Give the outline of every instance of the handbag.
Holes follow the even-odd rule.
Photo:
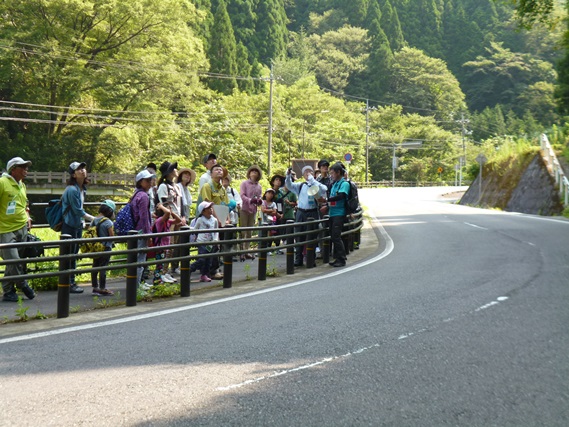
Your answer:
[[[18,248],[19,258],[36,258],[40,257],[44,255],[44,250],[43,246],[39,245],[33,246],[27,246]],[[25,242],[38,242],[42,240],[40,238],[30,233],[29,232],[26,236]]]

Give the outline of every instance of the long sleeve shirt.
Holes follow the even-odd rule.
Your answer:
[[[258,205],[251,203],[251,199],[255,196],[257,196],[257,198],[261,198],[262,194],[262,189],[261,185],[257,182],[252,181],[249,179],[242,182],[240,186],[240,192],[242,200],[242,210],[247,213],[252,214],[257,212]]]
[[[131,201],[131,207],[135,224],[135,229],[142,231],[143,234],[151,234],[151,221],[149,208],[150,202],[148,195],[145,191],[137,190],[133,197]]]
[[[298,196],[298,208],[304,210],[311,210],[319,208],[316,198],[326,194],[327,190],[326,185],[320,183],[311,176],[309,177],[308,181],[299,183],[292,181],[290,174],[286,176],[285,183],[287,188]],[[308,188],[315,185],[319,187],[319,192],[314,196],[310,196],[308,193]]]
[[[62,207],[64,222],[71,227],[76,228],[81,228],[83,225],[83,216],[92,221],[93,217],[91,215],[87,214],[83,207],[86,194],[86,188],[81,188],[76,184],[73,185],[68,185],[65,190],[62,196]]]

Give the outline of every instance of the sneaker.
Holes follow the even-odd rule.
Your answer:
[[[181,272],[180,268],[176,268],[173,272],[173,274],[180,275],[181,273]]]
[[[22,291],[29,300],[30,300],[34,299],[36,295],[34,291],[28,284],[29,283],[24,283],[24,285],[22,287]]]
[[[276,254],[277,253],[279,255],[283,255],[284,253],[284,251],[282,250],[277,250]]]
[[[206,275],[201,275],[200,280],[200,282],[210,282],[213,280],[210,278]]]
[[[152,288],[154,286],[151,284],[147,283],[143,281],[139,284],[139,288],[145,291],[146,291]]]
[[[93,295],[101,295],[100,292],[102,290],[96,287],[93,287],[92,292]]]
[[[177,282],[177,279],[171,276],[171,275],[167,273],[163,275],[166,279],[168,279],[170,283],[174,283]]]
[[[212,276],[211,279],[218,280],[219,280],[223,279],[224,275],[222,273],[216,272],[215,275]]]
[[[80,287],[75,284],[71,284],[73,285],[70,285],[70,293],[79,294],[84,292],[84,289]]]
[[[346,262],[342,260],[336,260],[335,262],[330,264],[333,267],[342,267],[346,265]]]
[[[98,288],[98,292],[97,294],[101,296],[113,296],[114,294],[114,292],[110,290],[106,289],[102,289]],[[95,293],[95,289],[94,288],[93,293]]]
[[[9,291],[11,292],[4,293],[3,298],[2,300],[6,302],[18,302],[18,297],[15,291]]]
[[[164,283],[174,283],[175,281],[170,278],[171,276],[164,274],[165,275],[160,275],[160,280]]]

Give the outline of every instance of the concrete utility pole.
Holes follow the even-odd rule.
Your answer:
[[[457,122],[461,124],[462,146],[462,155],[459,162],[459,185],[462,186],[463,176],[463,169],[466,164],[466,143],[465,136],[471,132],[466,131],[466,126],[470,121],[464,117],[464,113],[461,113],[461,119]]]
[[[369,99],[366,99],[366,161],[365,168],[366,172],[365,179],[366,184],[369,183]]]
[[[272,152],[272,140],[273,126],[272,122],[273,106],[273,82],[274,78],[273,71],[273,64],[271,64],[270,78],[269,111],[268,147],[268,153],[267,174],[270,178],[271,174]]]

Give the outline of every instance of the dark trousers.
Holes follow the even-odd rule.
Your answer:
[[[331,242],[333,246],[333,257],[335,260],[346,261],[346,253],[344,243],[341,234],[343,229],[345,218],[344,216],[334,216],[329,218],[329,226],[330,236]]]
[[[106,270],[102,270],[97,272],[91,272],[91,277],[92,287],[95,288],[106,289]],[[104,267],[109,265],[111,254],[110,255],[111,248],[107,247],[106,246],[105,251],[110,253],[93,259],[92,267]]]
[[[308,212],[298,209],[296,215],[295,234],[301,233],[307,231],[307,226],[302,224],[310,219],[314,220],[319,219],[319,213],[317,209]],[[303,263],[303,259],[304,245],[300,245],[295,248],[295,263]],[[295,243],[301,243],[307,241],[307,235],[297,235],[295,239]]]
[[[219,257],[205,257],[203,258],[198,258],[191,266],[191,271],[200,270],[201,275],[215,275],[216,270],[219,268]],[[216,245],[211,252],[207,250],[205,245],[201,245],[203,246],[198,246],[198,254],[208,254],[217,252],[220,250]]]
[[[66,234],[70,235],[72,239],[80,239],[82,236],[82,231],[83,231],[82,227],[74,228],[70,226],[63,222],[61,232],[61,234]],[[78,254],[79,250],[79,244],[72,244],[70,248],[70,254]],[[76,269],[77,260],[74,259],[70,261],[69,269],[72,270]],[[76,285],[75,274],[70,274],[70,285]]]

